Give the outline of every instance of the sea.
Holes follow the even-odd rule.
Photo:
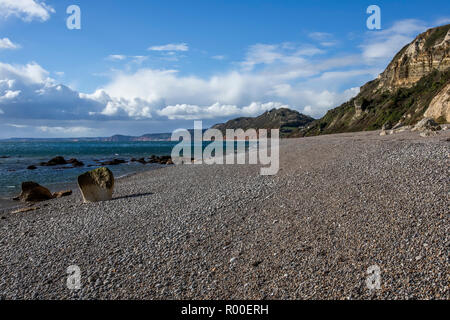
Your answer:
[[[151,155],[159,156],[170,155],[174,146],[180,142],[168,141],[107,142],[101,141],[29,141],[25,142],[11,141],[0,141],[0,200],[10,199],[21,192],[21,183],[25,181],[34,181],[46,187],[53,192],[77,187],[77,178],[80,174],[98,167],[100,162],[116,159],[128,160],[125,164],[107,166],[113,173],[116,178],[122,177],[140,172],[159,168],[163,166],[159,164],[144,164],[128,161],[132,158],[138,159],[144,157],[148,160]],[[62,156],[67,160],[74,158],[84,163],[83,167],[72,168],[72,165],[40,166],[40,162],[45,162],[57,156]],[[32,171],[26,168],[31,165],[35,165],[37,169]],[[202,142],[203,149],[211,142]],[[245,147],[247,150],[249,146],[247,142]]]
[[[53,192],[65,187],[76,186],[77,176],[100,165],[97,161],[106,161],[116,159],[128,160],[126,164],[106,166],[113,172],[115,177],[120,177],[146,170],[162,167],[158,164],[141,164],[137,162],[128,162],[132,158],[147,158],[153,155],[159,156],[164,155],[170,155],[173,148],[178,142],[166,141],[113,142],[93,142],[89,141],[83,142],[61,141],[36,141],[26,142],[0,141],[0,198],[9,198],[20,193],[22,181],[34,181],[48,188]],[[42,162],[46,162],[55,156],[63,156],[66,160],[74,158],[84,163],[83,167],[74,168],[70,165],[60,165],[48,167],[38,165]],[[37,169],[32,171],[26,168],[31,165],[35,165]]]

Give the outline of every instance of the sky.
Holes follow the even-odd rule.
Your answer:
[[[178,128],[193,128],[193,120],[203,120],[204,128],[239,116],[255,116],[273,108],[287,107],[317,118],[356,95],[361,85],[377,77],[399,50],[428,28],[450,23],[450,5],[448,1],[389,1],[220,0],[166,0],[162,1],[116,0],[0,0],[0,139],[14,137],[85,137],[108,136],[115,134],[138,135],[149,133],[170,132]],[[380,7],[381,30],[370,30],[367,26],[367,9],[371,4]],[[71,4],[80,7],[80,29],[68,29],[67,20],[73,12],[66,13]]]

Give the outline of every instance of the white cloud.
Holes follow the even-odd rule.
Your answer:
[[[181,119],[225,117],[244,115],[256,115],[266,108],[273,108],[278,106],[256,102],[258,101],[275,103],[292,107],[309,105],[315,110],[311,113],[318,117],[327,109],[338,105],[356,93],[334,91],[330,89],[337,83],[362,75],[372,75],[376,73],[373,69],[336,72],[320,72],[322,65],[318,64],[314,66],[318,70],[291,70],[291,74],[286,74],[284,70],[256,72],[252,73],[233,71],[222,74],[218,74],[206,79],[193,76],[180,76],[176,70],[165,70],[143,69],[133,73],[117,73],[109,84],[92,95],[83,95],[106,106],[100,113],[109,116],[149,117],[154,114],[172,119]],[[338,62],[323,62],[325,66],[331,65],[335,66]],[[316,74],[315,79],[309,76]]]
[[[2,63],[0,61],[0,83],[8,83],[9,89],[13,85],[17,78],[26,83],[34,84],[38,83],[49,84],[53,81],[49,77],[49,72],[42,68],[41,66],[34,62],[24,65],[14,65]]]
[[[105,59],[112,61],[121,61],[126,59],[127,57],[124,55],[112,54],[114,55],[110,55]]]
[[[4,113],[4,117],[20,119],[80,119],[89,117],[88,111],[101,111],[103,107],[97,101],[81,98],[78,92],[72,90],[66,86],[56,84],[54,80],[49,77],[49,72],[44,69],[39,65],[33,62],[26,65],[12,65],[4,63],[0,63],[0,106]]]
[[[325,32],[313,32],[308,34],[309,38],[317,42],[322,46],[325,47],[330,47],[335,46],[339,43],[338,41],[334,39],[333,34]]]
[[[17,49],[21,47],[19,45],[14,43],[8,38],[2,38],[4,39],[0,39],[0,50],[3,49]]]
[[[312,32],[307,35],[312,39],[318,41],[322,41],[331,39],[334,36],[330,33],[324,32]]]
[[[185,43],[172,43],[170,44],[154,46],[149,47],[148,50],[153,51],[188,51],[189,49],[188,45]]]
[[[141,56],[137,55],[139,56],[131,56],[132,62],[137,64],[141,64],[148,59],[148,56]]]
[[[27,128],[28,126],[28,125],[12,124],[9,123],[5,125],[7,125],[7,126],[15,128]]]
[[[284,43],[280,44],[257,44],[250,46],[250,47],[243,62],[240,63],[243,70],[250,71],[259,65],[264,66],[276,64],[282,64],[288,66],[297,66],[309,63],[305,58],[325,53],[325,51],[314,46],[308,45],[297,46],[291,43]]]
[[[216,56],[212,56],[211,58],[217,60],[225,60],[226,58],[226,56],[224,55],[214,55]]]
[[[261,102],[253,102],[249,105],[241,108],[235,105],[223,105],[217,102],[209,106],[204,106],[181,104],[166,107],[156,112],[160,115],[165,116],[171,120],[177,120],[182,119],[186,120],[205,119],[214,119],[226,117],[241,116],[251,116],[258,115],[262,112],[276,108],[290,108],[290,106],[277,102],[259,103]]]
[[[52,134],[56,134],[56,135],[60,134],[81,135],[89,135],[98,130],[98,129],[91,128],[79,126],[68,127],[64,127],[56,126],[57,127],[49,126],[40,126],[36,127],[39,131]]]
[[[450,17],[444,17],[439,19],[433,24],[437,26],[443,25],[450,24]]]
[[[0,0],[0,16],[7,18],[11,16],[15,16],[20,18],[23,20],[28,22],[37,19],[35,20],[45,21],[49,19],[51,14],[55,12],[55,10],[43,1],[29,0]]]
[[[140,56],[142,55],[131,56],[115,54],[113,55],[108,55],[110,56],[106,57],[106,60],[113,61],[115,62],[128,60],[128,61],[139,65],[140,64],[141,64],[146,60],[148,59],[148,56]]]
[[[390,59],[404,46],[410,42],[420,33],[425,31],[428,27],[423,21],[412,19],[397,21],[392,27],[378,32],[367,32],[365,42],[361,47],[363,50],[363,57],[366,59]]]
[[[3,101],[14,99],[14,98],[18,97],[21,92],[20,90],[14,91],[10,90],[6,90],[3,95],[4,96],[0,95],[0,102]]]

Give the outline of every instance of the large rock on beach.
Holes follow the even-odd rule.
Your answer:
[[[439,124],[436,123],[433,119],[429,118],[424,118],[416,124],[412,131],[438,131],[441,129]]]
[[[26,202],[36,202],[49,200],[53,198],[53,196],[49,190],[35,182],[29,181],[27,182],[23,182],[21,188],[22,186],[22,191],[20,195],[18,197],[14,198],[14,200],[18,200]]]
[[[78,177],[78,185],[80,189],[83,196],[84,202],[94,202],[111,200],[114,187],[114,177],[112,172],[108,168],[102,167],[103,168],[98,168],[83,174]]]

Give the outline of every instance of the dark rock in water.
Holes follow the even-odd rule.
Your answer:
[[[137,158],[132,158],[131,157],[130,162],[138,162],[142,164],[146,164],[147,163],[145,159],[146,158],[142,158],[136,159]]]
[[[122,159],[112,159],[114,160],[102,162],[101,165],[117,165],[126,163],[126,161]]]
[[[12,200],[18,200],[26,202],[26,201],[33,202],[44,201],[49,200],[53,198],[53,196],[49,190],[35,182],[30,181],[28,182],[23,182],[21,188],[22,186],[22,190],[21,194],[17,197]]]
[[[98,168],[83,174],[78,177],[78,185],[83,196],[84,202],[93,202],[111,200],[114,187],[114,177],[112,172],[108,168],[102,167],[103,168]]]
[[[0,159],[3,159],[10,158],[10,156],[0,156]]]
[[[168,164],[173,164],[171,157],[171,156],[159,156],[152,155],[150,158],[149,163],[154,163],[165,164],[170,165]]]
[[[74,158],[71,159],[66,162],[73,165],[73,167],[80,167],[84,166],[84,163]]]
[[[31,165],[26,168],[29,170],[35,170],[38,168],[36,166],[32,165]]]
[[[147,163],[145,159],[146,158],[141,158],[137,160],[136,161],[142,164],[146,164]]]
[[[56,156],[58,157],[53,158],[47,162],[43,162],[39,164],[42,166],[52,166],[61,165],[72,164],[74,168],[75,167],[79,167],[84,166],[84,163],[74,158],[73,158],[69,160],[65,160],[64,157],[60,156]]]
[[[53,198],[59,198],[71,195],[72,194],[72,190],[65,190],[67,191],[62,191],[56,192],[53,194]]]
[[[62,156],[58,156],[54,158],[53,158],[47,162],[43,162],[39,165],[44,166],[49,166],[62,165],[67,164],[67,162]]]

